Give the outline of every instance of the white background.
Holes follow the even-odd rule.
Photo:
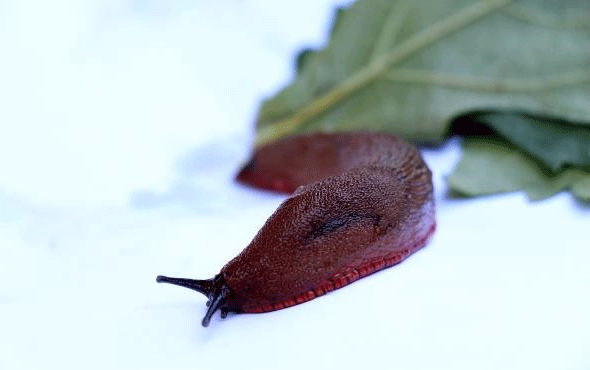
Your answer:
[[[299,48],[324,44],[336,1],[175,1],[0,0],[0,369],[158,368],[241,369],[289,368],[506,369],[590,369],[590,268],[590,211],[566,194],[532,205],[521,193],[467,201],[447,198],[444,179],[459,158],[459,142],[454,140],[440,150],[424,150],[424,157],[434,171],[439,229],[429,246],[403,263],[303,305],[267,314],[233,315],[222,321],[217,314],[207,329],[199,325],[205,310],[205,297],[191,291],[155,283],[156,274],[209,279],[245,246],[284,197],[240,187],[231,178],[250,153],[256,109],[261,99],[274,93],[292,78],[294,58]]]

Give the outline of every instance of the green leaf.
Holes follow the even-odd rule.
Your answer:
[[[463,117],[458,118],[455,122],[462,122],[460,130],[464,130],[466,125],[470,125],[475,123],[484,125],[490,128],[496,133],[517,146],[528,154],[544,163],[554,172],[565,166],[590,166],[590,124],[574,123],[561,119],[521,113],[517,112],[493,111],[495,112],[478,112],[470,113]]]
[[[563,190],[570,190],[579,200],[590,201],[590,167],[582,168],[569,168],[561,171],[556,175],[551,175],[544,166],[533,159],[518,151],[516,147],[503,140],[488,138],[471,139],[464,140],[462,157],[454,171],[447,179],[450,189],[467,196],[476,196],[524,190],[531,200],[538,200],[547,198]]]
[[[542,0],[413,0],[359,0],[350,7],[338,12],[328,45],[322,50],[306,50],[298,60],[298,71],[294,81],[275,96],[263,102],[257,117],[257,143],[261,144],[291,134],[316,131],[381,130],[393,132],[414,140],[436,142],[445,138],[450,118],[467,111],[486,109],[516,109],[556,116],[575,121],[590,121],[590,20],[586,2]]]

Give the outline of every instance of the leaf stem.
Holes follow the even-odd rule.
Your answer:
[[[506,5],[515,0],[484,0],[454,14],[434,24],[400,44],[389,53],[377,59],[359,71],[325,94],[312,101],[309,105],[296,112],[290,117],[260,129],[257,138],[256,145],[261,145],[286,134],[312,118],[320,115],[342,100],[381,76],[390,66],[401,61],[416,52],[457,31],[493,11]]]

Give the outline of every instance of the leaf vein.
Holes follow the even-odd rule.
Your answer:
[[[315,99],[308,105],[287,118],[260,129],[256,144],[259,146],[288,133],[312,118],[324,113],[336,104],[381,76],[391,66],[399,62],[418,51],[451,34],[458,31],[488,14],[515,0],[483,0],[452,15],[428,27],[394,48],[389,54],[379,58],[362,69],[325,94]]]

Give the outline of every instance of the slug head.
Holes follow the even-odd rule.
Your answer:
[[[207,304],[208,309],[202,321],[202,325],[206,327],[208,326],[211,318],[217,310],[221,310],[221,317],[226,318],[228,311],[227,304],[231,291],[226,282],[222,274],[218,274],[213,279],[201,280],[178,278],[168,277],[160,275],[156,280],[159,283],[166,283],[183,287],[199,292],[207,296],[208,300]]]

